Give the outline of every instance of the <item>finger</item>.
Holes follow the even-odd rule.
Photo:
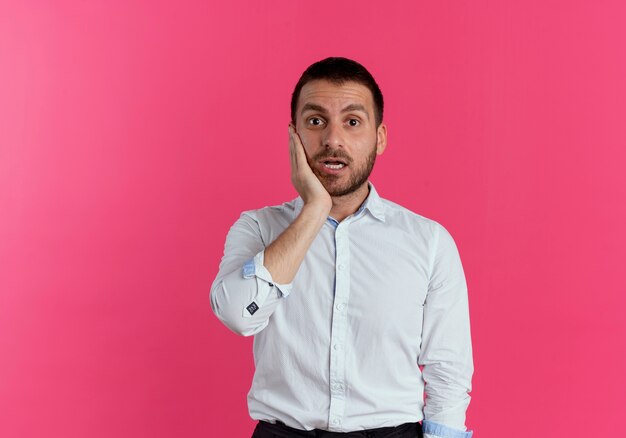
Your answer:
[[[306,152],[298,133],[297,133],[292,124],[291,129],[292,135],[296,157],[297,163],[299,164],[304,163],[308,163]]]
[[[289,124],[289,143],[290,161],[293,169],[295,169],[297,164],[296,147],[294,139],[294,135],[292,126],[293,125]]]
[[[301,161],[300,150],[301,142],[300,144],[298,136],[295,131],[295,127],[291,124],[289,125],[290,141],[290,149],[292,153],[293,158],[294,170],[297,169]]]

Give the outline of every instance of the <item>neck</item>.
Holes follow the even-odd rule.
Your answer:
[[[340,222],[357,211],[358,209],[368,196],[369,192],[369,185],[367,181],[355,191],[344,196],[332,197],[332,202],[333,204],[329,215],[337,221]]]

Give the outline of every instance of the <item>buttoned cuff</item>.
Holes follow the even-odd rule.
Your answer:
[[[422,423],[424,438],[471,438],[474,431],[464,431],[457,429],[451,428],[438,423],[433,422],[425,419]]]
[[[242,311],[243,317],[247,318],[252,316],[258,309],[262,307],[266,299],[275,287],[283,297],[287,297],[290,293],[292,288],[292,283],[284,284],[279,284],[273,281],[271,274],[264,266],[264,249],[250,259],[243,265],[242,274],[244,278],[251,278],[256,277],[257,285],[257,294],[252,302],[245,305]]]

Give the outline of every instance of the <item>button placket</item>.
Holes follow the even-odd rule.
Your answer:
[[[348,220],[345,220],[336,227],[335,234],[336,262],[334,303],[331,327],[330,376],[330,394],[329,429],[340,433],[345,407],[345,344],[347,333],[347,318],[346,303],[348,302],[350,287],[349,264],[350,260],[349,245]]]

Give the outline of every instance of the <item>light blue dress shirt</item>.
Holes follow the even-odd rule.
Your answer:
[[[329,217],[313,242],[293,281],[288,284],[276,284],[263,264],[264,251],[298,215],[304,203],[301,198],[276,206],[244,212],[229,231],[219,271],[211,289],[211,306],[217,317],[234,332],[245,336],[254,335],[255,374],[248,397],[249,412],[253,419],[284,423],[302,430],[320,429],[343,432],[398,425],[407,422],[422,421],[425,437],[468,438],[473,434],[465,428],[465,413],[469,404],[473,366],[466,281],[457,248],[450,234],[439,224],[379,196],[370,181],[368,197],[357,212],[340,222]]]

